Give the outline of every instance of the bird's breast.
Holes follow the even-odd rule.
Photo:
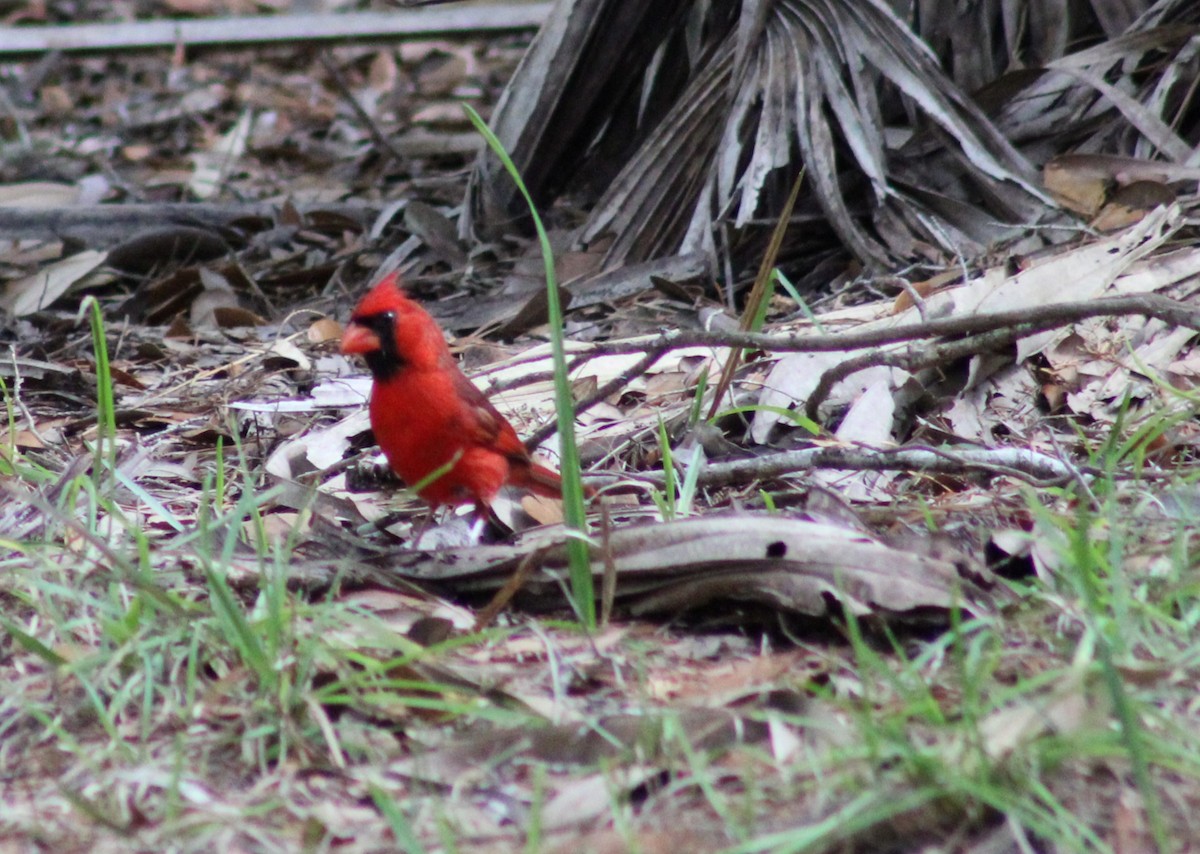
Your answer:
[[[487,503],[507,477],[508,463],[503,456],[480,445],[475,437],[472,408],[456,393],[452,376],[441,371],[420,371],[410,368],[394,375],[388,382],[374,384],[370,406],[371,422],[378,444],[387,457],[391,467],[410,488],[419,484],[440,468],[453,462],[452,468],[420,490],[420,495],[432,504],[457,504],[482,499]]]

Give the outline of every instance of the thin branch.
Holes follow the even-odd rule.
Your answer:
[[[960,359],[1001,348],[1031,334],[1024,324],[1004,329],[997,329],[948,342],[923,346],[913,345],[894,351],[872,350],[859,356],[849,358],[825,371],[805,403],[805,415],[813,421],[818,420],[818,410],[837,383],[859,371],[872,367],[883,366],[901,368],[911,373],[927,368],[952,363]]]
[[[1139,315],[1156,318],[1176,326],[1200,330],[1200,309],[1158,294],[1143,294],[1039,307],[1037,317],[1031,319],[1029,309],[940,319],[856,333],[814,335],[674,330],[658,336],[599,343],[575,356],[582,361],[597,356],[643,352],[643,358],[579,403],[576,411],[584,411],[648,370],[666,352],[687,347],[702,346],[756,349],[777,352],[844,352],[942,336],[967,336],[958,340],[888,352],[876,349],[849,359],[825,372],[806,404],[806,415],[816,421],[816,411],[836,382],[864,368],[880,365],[899,367],[914,371],[1006,346],[1028,336],[1093,317]],[[549,378],[549,372],[536,372],[496,385],[495,392]],[[533,448],[555,431],[550,423],[533,432],[526,444]]]
[[[628,385],[631,381],[645,373],[663,356],[665,351],[652,351],[620,374],[601,386],[577,403],[575,407],[576,416]],[[535,448],[557,430],[557,422],[552,420],[535,430],[526,441],[526,448]]]
[[[1177,326],[1199,329],[1200,311],[1175,300],[1154,293],[1133,296],[1108,298],[1089,303],[1069,303],[1047,306],[1038,318],[1006,325],[1002,323],[1018,312],[977,316],[989,329],[956,340],[933,345],[911,346],[901,350],[885,351],[874,349],[841,362],[825,371],[805,403],[805,415],[813,420],[817,420],[819,408],[839,381],[869,367],[884,366],[903,368],[911,373],[1011,345],[1025,337],[1090,316],[1121,315],[1128,313],[1146,314]],[[936,321],[924,325],[936,325]]]
[[[393,146],[391,138],[385,134],[373,117],[362,105],[351,89],[336,65],[327,54],[322,54],[319,59],[341,97],[365,126],[378,147],[390,155],[397,165],[403,167],[408,165],[406,159],[400,151]]]

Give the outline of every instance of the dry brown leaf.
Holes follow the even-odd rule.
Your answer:
[[[70,184],[51,182],[34,181],[0,185],[0,207],[38,208],[47,209],[66,207],[77,203],[81,192],[78,187]]]
[[[554,499],[530,494],[522,497],[520,504],[523,511],[535,520],[539,524],[544,525],[561,524],[564,519],[563,507],[561,500]]]
[[[1078,731],[1090,720],[1098,720],[1106,714],[1103,699],[1086,690],[1082,674],[1074,673],[1047,693],[1034,697],[1023,697],[1012,705],[994,712],[980,722],[980,745],[993,761],[1003,762],[1020,748],[1044,736],[1052,734],[1068,734]]]
[[[1043,169],[1043,182],[1046,187],[1059,202],[1070,209],[1089,217],[1095,216],[1104,204],[1114,177],[1100,170],[1079,168],[1077,161],[1056,159],[1048,162]]]
[[[0,297],[0,307],[12,315],[20,317],[48,307],[75,285],[103,264],[107,257],[107,253],[94,250],[87,250],[45,266],[37,273],[10,281],[5,285],[4,292]]]
[[[317,344],[340,340],[343,331],[341,324],[331,318],[322,318],[309,325],[306,334],[307,340],[311,343]]]
[[[0,448],[16,447],[23,449],[43,449],[45,446],[38,434],[28,429],[17,429],[15,433],[11,433],[6,429],[0,432]]]

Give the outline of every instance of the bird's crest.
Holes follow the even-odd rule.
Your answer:
[[[398,273],[393,272],[378,282],[363,298],[355,310],[355,315],[364,317],[391,311],[401,310],[412,302],[400,286]]]

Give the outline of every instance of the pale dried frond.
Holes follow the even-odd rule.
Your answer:
[[[663,4],[651,13],[621,0],[562,0],[497,109],[493,123],[543,208],[560,199],[589,208],[576,237],[580,245],[605,246],[608,265],[699,250],[715,265],[719,247],[731,247],[735,272],[753,263],[761,250],[760,239],[802,167],[807,179],[795,219],[807,225],[783,257],[804,258],[838,244],[868,265],[974,257],[1055,214],[1033,167],[1067,151],[1086,150],[1187,161],[1195,143],[1196,10],[1187,2],[1095,2],[1056,13],[1057,4],[1034,3],[1017,17],[1007,3],[983,3],[968,26],[953,3],[930,0],[893,12],[905,4],[835,0],[782,0]],[[491,154],[485,154],[474,174],[462,227],[495,234],[523,219],[522,203]]]
[[[576,75],[553,75],[563,52],[576,56],[596,53],[588,44],[569,41],[567,29],[584,39],[594,31],[573,20],[601,11],[592,4],[563,2],[552,26],[536,44],[498,109],[493,125],[513,151],[536,197],[596,186],[587,149],[617,153],[604,121],[580,119],[581,99],[623,131],[628,154],[619,172],[605,184],[579,237],[585,244],[611,233],[610,262],[632,261],[683,250],[715,250],[714,230],[723,222],[738,228],[774,214],[780,189],[789,185],[803,163],[810,179],[809,214],[820,210],[842,242],[863,260],[879,263],[912,254],[928,242],[953,255],[968,243],[985,243],[998,235],[995,224],[983,233],[964,234],[938,214],[937,196],[944,195],[985,213],[965,222],[1028,221],[1045,212],[1046,204],[1034,182],[1035,171],[941,70],[935,57],[882,2],[858,3],[773,0],[734,6],[721,2],[670,17],[676,27],[657,28],[662,41],[638,62],[590,69],[593,75],[613,68],[606,86],[572,87]],[[471,224],[489,229],[520,215],[515,196],[496,180],[495,162],[485,156],[471,188]],[[631,125],[620,121],[634,98],[643,105],[683,72],[688,76],[662,117],[642,111]],[[598,128],[594,139],[581,137],[586,127]],[[574,138],[578,146],[564,149],[562,141]]]

